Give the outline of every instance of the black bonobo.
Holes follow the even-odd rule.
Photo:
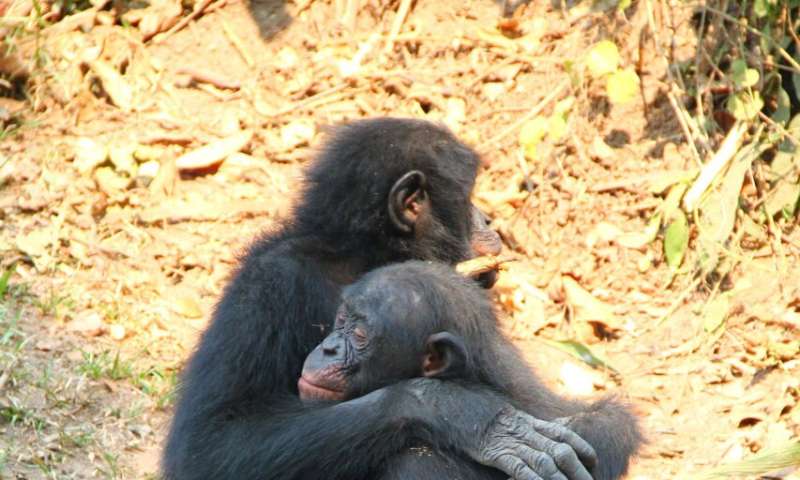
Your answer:
[[[579,460],[597,456],[597,464],[590,470],[595,480],[617,479],[624,474],[641,441],[636,419],[623,405],[608,398],[588,403],[562,398],[551,392],[523,362],[516,348],[499,333],[491,303],[483,291],[445,265],[412,261],[375,270],[345,289],[333,331],[307,358],[298,384],[301,398],[307,401],[322,400],[346,401],[412,378],[441,379],[443,384],[457,383],[469,389],[473,386],[487,386],[497,392],[499,416],[495,421],[507,427],[501,432],[488,428],[488,436],[515,436],[535,449],[522,455],[507,447],[491,448],[492,465],[506,463],[506,473],[485,466],[439,445],[439,439],[421,436],[405,450],[388,461],[380,479],[506,479],[508,470],[519,472],[521,477],[538,479],[593,478],[581,470]],[[456,425],[475,414],[476,410],[459,411],[449,398],[441,396],[428,400],[419,398],[397,408],[448,411]],[[543,421],[530,429],[502,412],[505,401]],[[526,474],[520,458],[536,472]],[[546,421],[568,426],[569,430],[558,429]],[[457,437],[463,434],[457,427],[448,434]],[[436,386],[429,386],[428,391],[437,392]],[[417,395],[426,396],[425,388]],[[420,414],[408,412],[409,418]]]
[[[183,374],[176,409],[164,451],[162,467],[166,480],[360,479],[369,478],[410,441],[423,433],[434,443],[501,470],[518,479],[532,478],[525,473],[540,444],[511,434],[523,427],[558,442],[566,428],[536,419],[484,386],[444,383],[439,380],[401,382],[355,400],[331,406],[306,406],[298,398],[297,383],[305,358],[331,330],[342,287],[359,279],[364,273],[387,264],[411,259],[432,260],[453,264],[477,255],[499,253],[500,241],[470,200],[479,162],[478,155],[441,126],[418,120],[382,118],[355,122],[335,130],[306,172],[304,191],[290,218],[251,244],[229,282]],[[422,397],[430,407],[408,414],[408,407]],[[583,443],[569,437],[560,448],[581,450]],[[566,472],[586,472],[573,463]],[[566,473],[569,479],[587,478],[579,473]],[[492,278],[482,278],[483,283],[490,286]]]

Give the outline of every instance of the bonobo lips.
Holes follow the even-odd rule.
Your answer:
[[[344,392],[323,387],[315,384],[305,377],[301,376],[298,382],[299,397],[303,400],[329,400],[340,401],[345,399],[345,396]]]

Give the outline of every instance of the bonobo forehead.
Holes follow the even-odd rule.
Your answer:
[[[346,288],[343,294],[344,301],[351,307],[361,314],[367,316],[370,323],[376,323],[381,327],[391,328],[405,325],[411,322],[417,323],[430,315],[430,309],[425,301],[425,293],[420,283],[404,277],[391,269],[380,269],[367,275],[360,281]]]

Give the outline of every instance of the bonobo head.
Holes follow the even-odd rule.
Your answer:
[[[492,383],[486,368],[496,363],[497,346],[502,340],[497,328],[494,313],[490,302],[483,291],[445,265],[411,261],[374,270],[344,290],[342,303],[337,313],[334,330],[307,358],[298,385],[301,398],[305,400],[344,400],[357,397],[401,380],[419,377],[454,378]]]
[[[361,257],[366,270],[390,262],[410,259],[435,260],[453,264],[477,255],[498,254],[501,247],[500,237],[488,227],[488,219],[473,206],[470,199],[479,163],[479,156],[444,127],[422,120],[390,118],[380,118],[353,122],[336,129],[306,173],[306,183],[302,203],[296,207],[294,224],[299,231],[309,233],[328,241],[332,257]]]

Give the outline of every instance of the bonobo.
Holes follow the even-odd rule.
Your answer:
[[[630,459],[642,441],[635,417],[622,405],[610,399],[587,403],[559,397],[545,387],[533,372],[525,366],[516,348],[499,333],[491,304],[484,293],[447,266],[413,261],[374,270],[344,290],[342,303],[336,315],[334,330],[307,358],[298,385],[303,400],[349,400],[402,381],[414,378],[440,379],[465,385],[487,385],[535,418],[567,425],[594,448],[599,459],[591,472],[595,480],[617,479],[625,473]],[[381,478],[491,478],[506,479],[507,475],[437,447],[438,441],[421,436],[420,443],[389,460]],[[591,456],[590,449],[579,441],[569,442],[576,447],[574,451],[554,441],[559,434],[541,435],[552,427],[543,423],[542,429],[532,430],[509,419],[507,434],[517,436],[535,448],[526,461],[539,467],[536,472],[541,478],[591,478],[578,472],[576,455]],[[409,404],[408,408],[426,408],[424,399]],[[427,400],[445,406],[450,399],[440,397]],[[456,418],[473,415],[473,410],[455,413]]]
[[[366,479],[413,438],[425,433],[434,443],[501,470],[518,479],[535,478],[527,474],[536,466],[527,464],[539,444],[510,434],[522,425],[558,441],[568,428],[538,420],[515,408],[512,401],[481,385],[443,384],[437,380],[401,382],[358,399],[331,406],[303,406],[296,387],[304,359],[330,331],[342,288],[376,267],[410,259],[433,260],[453,264],[478,255],[498,253],[501,243],[470,199],[479,163],[478,155],[441,126],[418,120],[383,118],[355,122],[335,130],[306,172],[304,189],[292,216],[254,242],[242,257],[182,375],[179,397],[164,451],[163,475],[167,480]],[[399,407],[423,393],[432,407],[410,416]],[[570,436],[560,448],[581,448],[581,443]],[[573,465],[568,472],[586,472],[581,465]],[[504,423],[497,420],[499,411],[511,420]],[[570,480],[587,477],[569,473]]]

